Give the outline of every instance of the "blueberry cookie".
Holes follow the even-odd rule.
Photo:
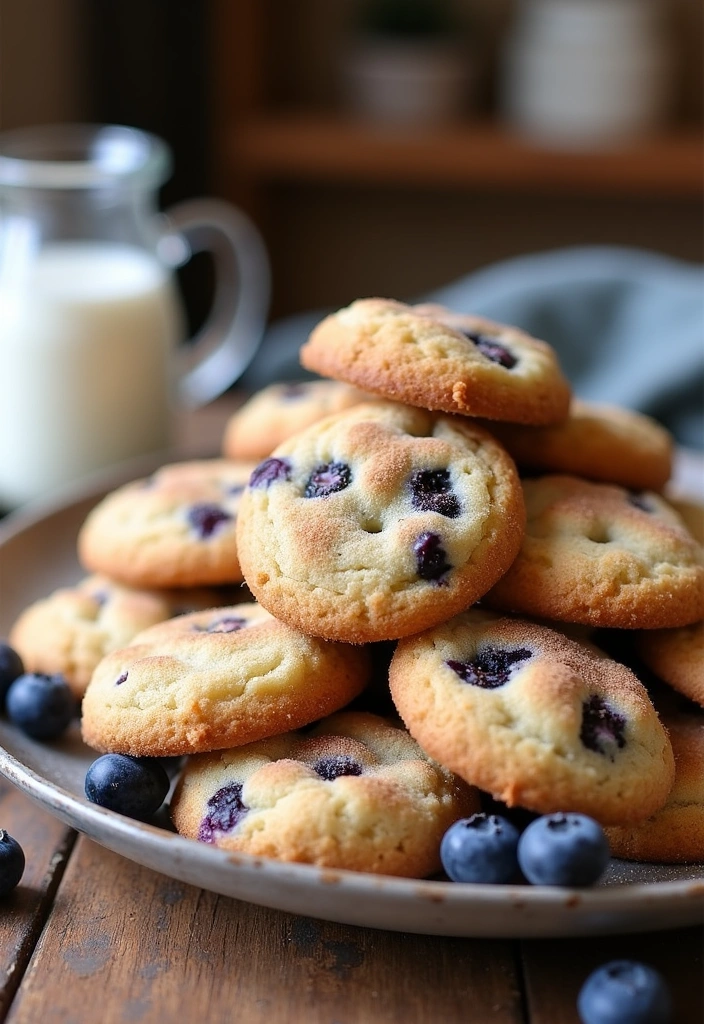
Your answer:
[[[704,711],[696,705],[683,701],[666,701],[662,706],[662,720],[668,731],[675,758],[675,779],[666,803],[660,810],[643,822],[631,825],[623,824],[606,829],[613,856],[630,860],[657,863],[704,863]]]
[[[110,493],[90,512],[79,533],[78,550],[80,561],[90,571],[103,573],[114,579],[132,586],[166,588],[233,583],[242,580],[236,545],[236,520],[240,497],[252,470],[252,464],[218,459],[166,465],[149,478],[130,483]]]
[[[368,651],[305,636],[276,620],[258,605],[249,603],[180,616],[138,634],[131,645],[109,655],[98,664],[83,699],[82,731],[85,743],[98,750],[142,756],[172,756],[236,746],[303,726],[344,706],[364,688],[370,676]]]
[[[567,416],[571,391],[551,347],[517,329],[477,317],[455,314],[439,306],[412,307],[389,299],[362,299],[322,320],[299,351],[302,365],[327,377],[343,380],[375,394],[423,408],[520,423],[545,424],[560,422]]]
[[[643,663],[662,680],[675,690],[704,707],[704,621],[700,621],[678,629],[645,631],[635,636],[635,648]]]
[[[660,491],[672,474],[673,446],[671,435],[653,419],[637,412],[612,406],[595,404],[573,399],[568,417],[563,423],[544,427],[535,427],[494,422],[486,425],[507,449],[522,470],[569,474],[600,482],[617,484],[631,489]]]
[[[511,568],[484,599],[486,604],[503,610],[596,626],[636,629],[656,629],[687,625],[704,617],[704,567],[701,548],[691,537],[677,514],[662,498],[651,492],[632,492],[616,486],[593,483],[565,475],[552,475],[523,481],[528,522],[522,548]]]
[[[596,648],[539,625],[473,609],[425,633],[400,641],[390,666],[391,696],[409,731],[427,753],[466,780],[510,806],[518,805],[543,814],[559,810],[585,813],[604,824],[640,821],[663,806],[672,783],[674,770],[671,746],[644,687],[627,667],[612,660]]]
[[[331,380],[272,384],[253,395],[227,422],[223,439],[223,454],[229,458],[259,461],[269,455],[281,442],[325,416],[340,412],[373,397],[349,385]]]
[[[76,697],[81,698],[96,666],[107,653],[125,646],[141,631],[171,617],[171,606],[166,597],[154,593],[125,587],[97,574],[84,579],[74,586],[61,588],[25,609],[12,627],[8,641],[20,655],[26,671],[52,675],[62,674]]]
[[[439,848],[442,835],[452,822],[479,809],[477,793],[429,760],[405,731],[372,714],[344,712],[327,719],[305,734],[290,733],[243,747],[189,759],[171,804],[174,823],[181,834],[230,850],[327,867],[410,877],[424,877],[440,869]]]
[[[670,494],[668,490],[665,496],[668,502],[680,516],[692,536],[699,544],[704,545],[704,505],[693,498]]]
[[[256,598],[273,614],[306,633],[354,643],[391,639],[417,632],[447,618],[476,601],[512,563],[524,534],[521,490],[513,461],[490,435],[467,419],[434,414],[395,403],[375,402],[323,419],[284,443],[254,471],[242,499],[238,521],[238,548],[245,580]]]

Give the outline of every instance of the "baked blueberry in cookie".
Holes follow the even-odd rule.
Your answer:
[[[316,724],[310,731],[286,733],[239,748],[189,758],[171,801],[173,821],[181,834],[230,850],[283,860],[409,877],[424,877],[440,869],[440,841],[452,822],[479,809],[478,793],[430,760],[402,727],[375,715],[361,712],[341,712]]]
[[[444,468],[434,470],[419,470],[414,472],[410,479],[413,508],[420,511],[434,511],[449,518],[456,518],[461,512],[459,501],[452,488],[452,483],[449,471]]]
[[[267,458],[255,468],[250,477],[249,484],[251,488],[260,487],[267,488],[271,483],[290,479],[291,467],[287,460],[272,458]]]
[[[505,685],[511,676],[513,667],[531,657],[531,652],[525,649],[511,650],[500,649],[490,645],[485,645],[477,654],[473,660],[462,662],[450,659],[446,663],[463,681],[484,688],[491,689]]]
[[[220,459],[168,464],[149,477],[149,487],[142,481],[135,481],[108,494],[89,514],[80,531],[78,541],[79,558],[85,567],[126,585],[142,588],[187,588],[240,582],[242,578],[236,544],[236,519],[242,491],[254,468],[252,464]]]
[[[544,814],[565,810],[585,814],[604,824],[640,821],[664,805],[675,770],[671,744],[644,687],[626,666],[612,660],[598,649],[542,625],[473,608],[440,625],[398,642],[389,670],[391,697],[410,733],[430,756],[497,800]]]
[[[389,299],[361,299],[322,320],[301,349],[300,358],[306,368],[380,396],[422,408],[515,423],[542,425],[559,423],[567,417],[571,392],[552,347],[516,328],[471,315],[457,313],[438,305],[409,306]]]
[[[134,637],[131,644],[103,658],[94,672],[83,700],[82,730],[84,741],[97,750],[151,757],[173,756],[236,746],[308,724],[344,706],[361,693],[372,675],[369,650],[307,636],[274,618],[257,604],[243,603],[232,607],[209,609],[173,618]]]
[[[254,475],[242,499],[238,517],[238,548],[246,581],[256,598],[276,617],[309,634],[355,643],[383,642],[416,632],[477,601],[512,562],[523,534],[523,516],[515,467],[502,448],[468,419],[441,415],[393,403],[366,403],[319,421],[282,444]],[[285,465],[286,474],[274,469]]]
[[[215,844],[218,834],[225,834],[231,832],[247,812],[248,808],[242,803],[242,783],[231,783],[220,788],[207,802],[207,813],[201,822],[198,831],[198,839],[203,842]]]

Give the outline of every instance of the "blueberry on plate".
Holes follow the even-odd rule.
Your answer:
[[[9,687],[18,677],[24,673],[24,666],[20,655],[10,646],[4,642],[0,642],[0,700],[4,700],[7,691]]]
[[[468,818],[458,820],[446,831],[441,842],[440,854],[443,867],[451,881],[502,884],[513,880],[518,871],[517,850],[519,831],[506,819],[493,814],[477,813]]]
[[[648,965],[628,960],[616,960],[603,965],[590,974],[579,992],[577,1003],[578,1013],[583,1024],[668,1024],[672,1019],[672,1003],[668,987],[660,974]]]
[[[22,848],[18,842],[3,829],[0,829],[0,897],[5,896],[17,886],[23,874],[25,866],[25,857]]]
[[[531,884],[582,887],[594,884],[602,874],[610,860],[610,851],[604,831],[598,823],[585,815],[574,813],[556,813],[537,818],[522,832],[518,845],[518,863],[525,877]]]
[[[85,794],[89,801],[132,818],[145,821],[160,808],[169,790],[169,778],[162,764],[156,759],[138,758],[121,754],[109,753],[97,758],[90,766],[85,777]]]
[[[42,740],[54,739],[64,732],[76,713],[76,701],[69,686],[62,675],[50,675],[38,673],[25,673],[13,681],[6,694],[6,711],[11,721],[30,737]]]

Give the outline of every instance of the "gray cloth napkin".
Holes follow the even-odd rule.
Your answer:
[[[667,426],[680,444],[704,449],[704,268],[653,253],[614,247],[579,247],[552,251],[515,258],[481,269],[422,296],[405,297],[405,301],[436,301],[460,312],[470,312],[515,325],[550,343],[557,351],[562,366],[576,394],[588,400],[608,402],[647,413]],[[298,350],[316,323],[331,310],[318,310],[285,318],[271,325],[256,356],[240,383],[253,391],[275,380],[304,379],[311,376],[299,366]]]

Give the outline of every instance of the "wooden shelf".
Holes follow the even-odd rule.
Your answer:
[[[477,122],[424,132],[366,126],[336,117],[303,113],[267,113],[241,117],[230,128],[225,149],[233,172],[258,179],[380,185],[475,187],[530,192],[548,192],[676,197],[694,199],[701,196],[704,179],[704,147],[697,129],[675,131],[619,147],[596,150],[562,150],[540,147],[488,122]]]

